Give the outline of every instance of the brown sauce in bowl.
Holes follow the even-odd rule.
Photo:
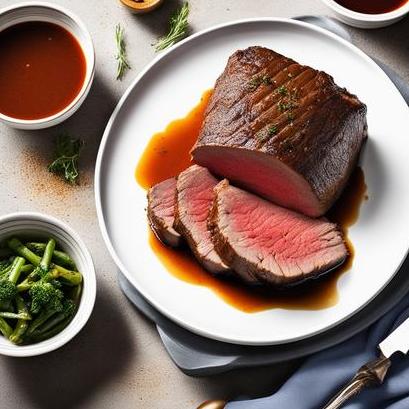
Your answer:
[[[210,289],[228,304],[244,312],[251,313],[276,308],[303,310],[317,310],[331,307],[338,302],[337,282],[341,275],[352,267],[354,256],[353,244],[347,239],[347,243],[350,254],[347,261],[341,266],[324,277],[311,281],[287,291],[267,291],[246,286],[236,281],[216,278],[201,267],[187,248],[173,249],[165,245],[149,230],[149,244],[166,269],[173,275],[179,279],[192,284],[204,286]],[[149,142],[136,168],[135,176],[139,185],[146,189],[163,180],[176,175],[192,164],[191,160],[190,151],[197,139],[207,104],[211,95],[211,91],[207,91],[203,95],[199,104],[184,118],[172,121],[165,130],[154,135]],[[338,223],[347,238],[348,228],[356,222],[362,201],[367,198],[365,181],[363,172],[361,168],[357,168],[352,176],[346,189],[328,215],[329,219]]]
[[[81,46],[73,35],[61,26],[52,23],[39,21],[34,21],[14,25],[0,32],[0,112],[10,117],[27,120],[33,120],[45,118],[58,113],[68,106],[78,95],[84,83],[86,71],[86,61]]]
[[[409,0],[335,0],[337,3],[346,8],[353,11],[366,14],[381,14],[390,12],[400,8],[406,4]]]

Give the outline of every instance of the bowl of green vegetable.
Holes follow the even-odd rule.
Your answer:
[[[96,280],[93,262],[90,254],[80,237],[66,224],[53,217],[38,213],[14,213],[0,217],[0,335],[0,354],[19,357],[35,356],[55,350],[69,341],[83,328],[92,312],[96,295]]]

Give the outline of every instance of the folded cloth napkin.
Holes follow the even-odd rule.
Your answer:
[[[341,344],[318,353],[307,359],[303,364],[281,388],[271,396],[259,399],[229,402],[225,409],[322,409],[334,394],[347,383],[361,366],[377,357],[379,353],[377,346],[388,334],[409,316],[409,296],[404,301],[368,329]],[[344,409],[409,409],[409,358],[400,353],[393,355],[391,367],[383,385],[365,390],[359,395],[344,405]]]

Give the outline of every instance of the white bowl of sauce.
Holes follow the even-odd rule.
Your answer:
[[[368,29],[384,27],[395,23],[405,17],[409,12],[409,0],[322,0],[335,14],[336,17],[343,22],[351,26]]]
[[[95,67],[95,55],[91,36],[83,23],[69,11],[57,5],[40,2],[28,2],[5,8],[0,10],[0,120],[12,127],[23,129],[39,129],[54,126],[71,116],[80,106],[88,94],[94,77]]]

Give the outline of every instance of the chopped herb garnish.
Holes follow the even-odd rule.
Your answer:
[[[249,81],[249,86],[251,90],[252,91],[256,90],[261,84],[267,85],[271,85],[273,82],[270,76],[266,75],[262,76],[257,76],[253,78]]]
[[[266,130],[261,130],[255,134],[255,138],[257,139],[257,146],[261,146],[268,138],[268,133],[264,131]]]
[[[293,112],[288,112],[287,115],[288,120],[292,122],[295,118],[295,116]]]
[[[261,81],[260,82],[260,77],[255,77],[251,79],[248,84],[251,90],[254,91],[260,85]]]
[[[287,96],[288,95],[288,91],[287,87],[286,87],[283,85],[278,88],[278,93],[283,96]]]
[[[291,101],[283,102],[284,101],[279,101],[277,105],[280,112],[283,112],[291,110],[297,106],[296,103],[295,103]]]
[[[279,127],[275,124],[272,124],[268,129],[268,134],[271,136],[277,134],[278,128]]]
[[[277,124],[272,124],[266,129],[264,129],[255,134],[255,138],[257,139],[258,143],[257,145],[260,147],[263,143],[267,141],[271,136],[276,135],[278,131],[278,127]]]
[[[78,167],[78,162],[81,149],[83,145],[83,141],[71,138],[69,135],[63,134],[57,137],[55,157],[57,158],[48,166],[48,170],[53,173],[60,175],[68,182],[76,185],[79,174]]]

